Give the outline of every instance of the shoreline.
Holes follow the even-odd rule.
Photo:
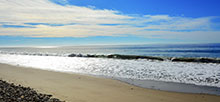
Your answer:
[[[148,80],[142,80],[126,78],[120,78],[110,77],[99,75],[93,75],[83,74],[77,73],[80,75],[93,76],[91,77],[105,78],[114,80],[131,85],[142,88],[155,90],[171,92],[183,93],[196,94],[202,94],[215,95],[220,96],[220,87],[211,86],[199,85],[184,83],[172,82],[166,81]],[[74,73],[68,73],[71,74],[76,74]]]
[[[186,93],[199,94],[205,94],[216,95],[220,96],[220,89],[219,87],[205,86],[190,84],[183,83],[169,82],[160,81],[150,80],[141,80],[131,79],[117,78],[119,79],[115,79],[138,87],[140,87],[149,89],[160,90],[170,92]]]
[[[40,56],[18,55],[4,55],[0,54],[0,62],[13,65],[18,65],[40,69],[49,70],[54,70],[60,72],[80,73],[81,74],[104,76],[116,78],[128,78],[142,80],[158,80],[167,82],[182,83],[208,86],[219,87],[220,85],[220,69],[219,71],[220,64],[191,63],[187,62],[176,62],[164,61],[140,60],[127,60],[115,59],[95,58],[69,57],[47,56]]]
[[[70,54],[57,54],[41,53],[25,53],[27,52],[19,53],[15,53],[1,52],[0,50],[0,54],[4,54],[17,55],[24,55],[41,56],[51,56],[68,57],[76,57],[93,58],[104,58],[113,59],[130,60],[134,60],[143,59],[157,61],[163,61],[178,62],[182,62],[199,63],[211,63],[220,64],[220,57],[172,57],[158,56],[154,56],[140,55],[136,55],[116,54],[83,54],[79,53],[79,54],[74,53]]]
[[[42,70],[38,69],[26,68],[18,66],[14,66],[5,64],[0,64],[0,78],[14,83],[19,84],[33,88],[40,92],[45,93],[51,94],[55,97],[68,102],[75,102],[73,101],[82,102],[111,102],[115,101],[126,102],[132,102],[136,101],[140,102],[144,102],[148,101],[153,102],[186,102],[184,101],[193,102],[205,102],[203,101],[212,102],[217,102],[220,100],[220,96],[203,94],[181,93],[176,92],[172,92],[162,91],[150,89],[142,88],[131,85],[115,80],[109,79],[90,76],[85,75],[73,74],[57,72]]]

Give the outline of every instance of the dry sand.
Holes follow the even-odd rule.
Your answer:
[[[55,97],[68,102],[220,102],[220,96],[211,95],[197,94],[191,94],[171,92],[147,89],[137,87],[118,81],[109,79],[93,77],[84,75],[72,74],[57,72],[48,71],[29,68],[18,67],[4,64],[0,64],[0,78],[7,81],[22,85],[31,87],[38,91],[42,93],[52,94]]]

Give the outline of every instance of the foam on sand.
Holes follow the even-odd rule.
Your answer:
[[[0,54],[0,62],[15,65],[19,65],[29,67],[37,68],[47,70],[61,71],[62,72],[77,73],[94,75],[103,76],[117,78],[126,78],[142,80],[152,80],[172,82],[185,83],[189,84],[202,85],[209,86],[220,87],[220,64],[208,63],[195,63],[179,62],[161,61],[143,60],[145,59],[133,60],[108,59],[102,58],[93,58],[69,57],[47,56],[38,56],[22,55],[18,55]]]

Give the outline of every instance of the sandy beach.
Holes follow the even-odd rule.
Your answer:
[[[0,78],[9,82],[12,82],[16,84],[21,84],[21,85],[33,88],[39,92],[48,94],[52,94],[55,97],[68,102],[217,102],[220,100],[220,96],[200,94],[188,94],[184,93],[170,92],[155,90],[141,88],[134,86],[118,81],[110,79],[100,78],[90,76],[75,74],[71,74],[41,70],[8,65],[4,64],[0,64]]]

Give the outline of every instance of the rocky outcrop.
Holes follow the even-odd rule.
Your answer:
[[[56,98],[52,98],[52,95],[37,93],[36,91],[29,87],[24,87],[20,85],[14,85],[16,84],[5,82],[7,81],[0,80],[0,102],[63,102],[65,101],[60,101],[60,100]]]

